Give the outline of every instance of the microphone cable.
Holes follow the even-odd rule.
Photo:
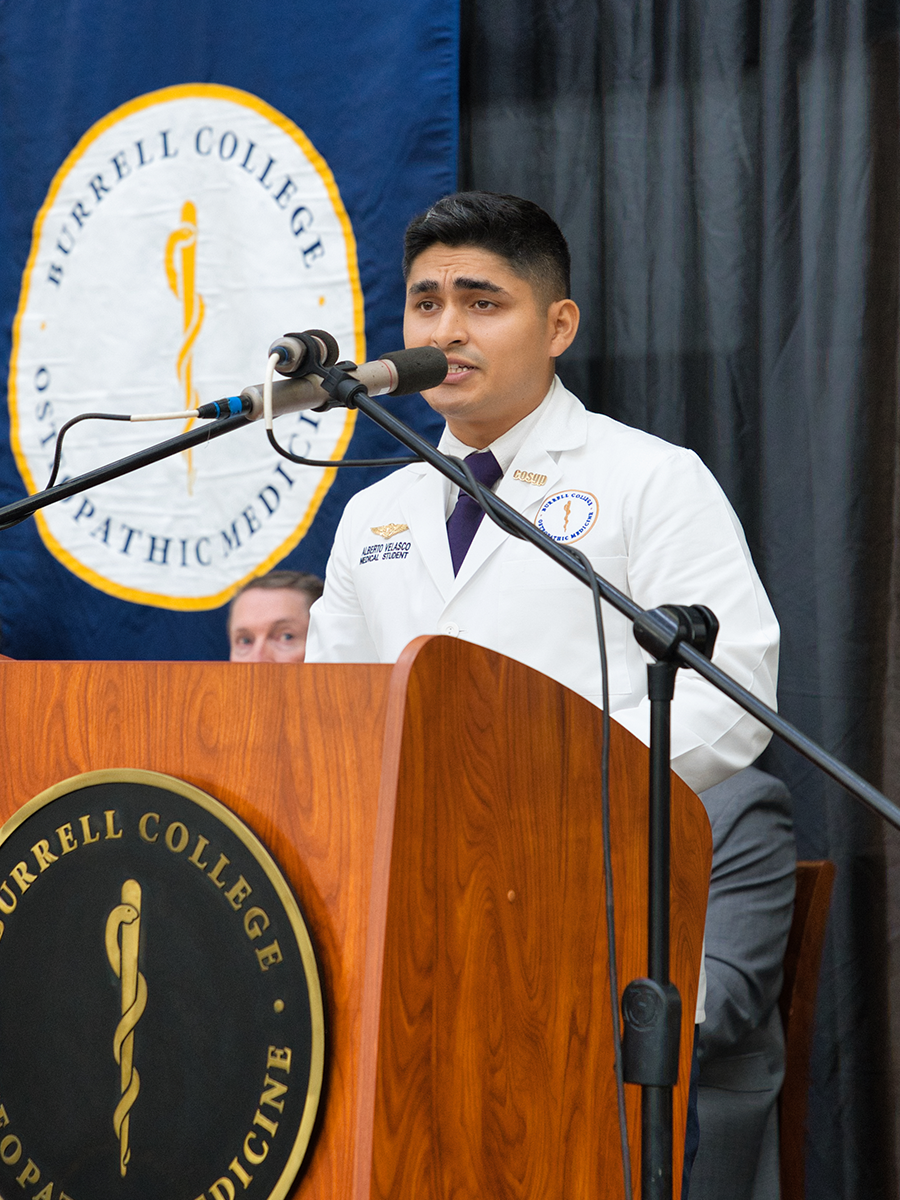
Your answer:
[[[402,466],[422,461],[418,456],[377,459],[363,459],[319,460],[296,455],[280,444],[276,439],[273,428],[273,390],[274,374],[281,357],[278,353],[273,353],[268,358],[264,377],[263,394],[264,416],[267,438],[273,449],[281,456],[294,463],[304,466],[341,468],[342,467],[360,467]]]
[[[63,439],[70,428],[83,421],[88,420],[131,421],[131,416],[120,414],[86,413],[76,416],[65,423],[60,429],[56,439],[54,457],[50,477],[44,490],[49,490],[54,486],[60,469],[62,454]]]
[[[154,414],[135,414],[85,413],[77,415],[65,423],[60,429],[56,440],[54,458],[50,478],[44,490],[48,490],[54,486],[60,468],[62,453],[62,443],[67,432],[75,425],[86,420],[102,420],[140,423],[158,421],[192,419],[203,415],[198,408]],[[228,410],[223,410],[221,417],[226,418],[236,414],[239,410],[233,407]],[[238,398],[229,398],[229,404],[232,399],[236,402]],[[222,400],[219,404],[226,403]]]
[[[632,1197],[632,1175],[625,1100],[617,957],[615,934],[615,913],[611,847],[609,755],[611,724],[609,701],[608,663],[600,591],[595,572],[587,556],[581,551],[568,547],[568,552],[579,561],[588,573],[593,598],[601,668],[601,714],[602,736],[601,761],[601,808],[608,953],[608,972],[613,1034],[614,1058],[618,1117],[625,1197]]]
[[[72,418],[61,427],[57,435],[51,473],[44,490],[49,490],[55,485],[61,466],[64,437],[71,428],[82,421],[95,420],[134,422],[190,419],[198,415],[197,410],[185,410],[174,413],[139,415],[104,413],[83,413]],[[389,467],[407,465],[422,461],[418,456],[389,458],[324,460],[305,458],[294,454],[278,443],[272,430],[267,429],[268,440],[277,453],[297,464],[315,467]],[[226,420],[233,414],[226,411],[215,420]]]

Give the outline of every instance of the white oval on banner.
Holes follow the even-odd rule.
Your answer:
[[[233,394],[263,378],[268,344],[287,331],[324,327],[337,338],[343,358],[365,359],[363,305],[353,232],[332,174],[300,128],[250,93],[218,85],[186,84],[143,95],[111,112],[85,134],[61,166],[37,217],[13,332],[9,387],[12,446],[29,493],[46,485],[57,432],[64,422],[83,412],[173,412]],[[260,422],[39,511],[36,518],[43,541],[56,558],[93,587],[125,599],[172,609],[204,609],[219,606],[247,579],[268,570],[301,541],[337,472],[295,465],[274,454]],[[163,424],[83,422],[66,435],[61,478],[77,476],[186,429],[188,421]],[[353,431],[354,411],[286,415],[275,427],[280,441],[302,457],[341,458]]]

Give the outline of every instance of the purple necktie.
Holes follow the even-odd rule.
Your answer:
[[[454,574],[457,575],[483,517],[484,512],[474,499],[461,490],[456,505],[447,522],[447,529]],[[503,473],[499,464],[490,450],[474,452],[465,457],[465,461],[478,481],[486,488],[492,488],[501,477]]]

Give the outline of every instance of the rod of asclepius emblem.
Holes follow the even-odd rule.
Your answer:
[[[113,1123],[120,1147],[120,1173],[125,1177],[131,1152],[129,1144],[130,1112],[140,1091],[140,1077],[134,1066],[134,1030],[146,1007],[147,989],[145,978],[138,968],[141,910],[141,886],[136,880],[130,879],[122,884],[121,901],[109,914],[106,925],[105,941],[108,960],[121,984],[121,1016],[114,1035],[113,1045],[114,1059],[120,1067],[120,1098],[114,1112]]]
[[[183,387],[186,410],[200,406],[200,399],[193,385],[193,349],[205,316],[204,297],[198,293],[196,284],[197,214],[195,204],[189,200],[182,205],[180,226],[167,239],[165,250],[165,269],[170,289],[182,303],[182,318],[183,336],[176,363],[177,376]],[[195,476],[191,449],[182,452],[186,457],[188,469],[188,491],[192,494]],[[184,428],[185,433],[190,429],[194,419],[189,417]]]

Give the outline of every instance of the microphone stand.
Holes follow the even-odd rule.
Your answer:
[[[494,521],[511,534],[529,542],[590,587],[593,574],[603,599],[632,621],[636,640],[657,659],[648,666],[648,688],[651,707],[649,866],[649,931],[648,978],[630,981],[621,998],[624,1021],[623,1054],[626,1081],[642,1086],[642,1139],[641,1196],[646,1200],[669,1200],[672,1195],[672,1089],[677,1080],[682,1000],[669,978],[670,714],[677,668],[690,667],[889,822],[900,830],[900,809],[885,796],[710,662],[719,622],[706,607],[666,605],[647,611],[576,559],[568,551],[467,474],[458,461],[444,455],[371,397],[360,383],[336,367],[325,373],[320,385],[340,404],[355,407],[472,497]]]
[[[631,981],[623,993],[625,1079],[642,1087],[642,1197],[646,1200],[669,1200],[672,1194],[672,1089],[677,1080],[681,1001],[669,978],[669,829],[670,711],[677,668],[688,666],[899,830],[900,809],[884,795],[710,662],[718,625],[713,614],[705,607],[665,605],[648,611],[585,566],[568,551],[490,491],[473,482],[458,461],[447,457],[367,394],[364,385],[338,366],[321,371],[321,384],[336,405],[356,408],[473,498],[494,521],[512,535],[529,542],[589,587],[595,579],[602,598],[632,622],[636,639],[657,660],[648,666],[648,689],[651,705],[649,875],[649,947],[648,978]],[[43,507],[250,424],[243,414],[219,419],[117,461],[0,508],[0,530],[11,527]]]
[[[710,662],[706,654],[693,643],[697,629],[686,629],[675,605],[646,610],[594,572],[602,598],[633,622],[636,639],[657,658],[672,658],[678,665],[691,668],[890,823],[900,830],[900,808],[860,776]],[[368,395],[363,386],[351,377],[347,377],[348,391],[353,393],[351,407],[356,407],[408,448],[475,499],[496,522],[513,535],[530,542],[589,587],[590,575],[568,551],[490,491],[480,488],[477,494],[464,470]],[[330,391],[327,381],[321,385]]]

